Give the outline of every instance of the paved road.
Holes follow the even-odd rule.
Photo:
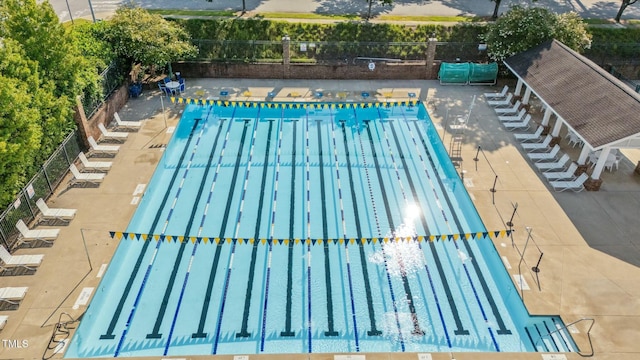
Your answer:
[[[489,16],[493,13],[494,3],[488,0],[396,0],[392,6],[374,5],[373,10],[374,14],[409,15],[440,15],[444,16],[465,15],[474,15]],[[246,9],[251,12],[281,12],[335,14],[366,14],[368,4],[363,0],[246,0]],[[621,0],[539,0],[535,5],[546,7],[558,12],[576,11],[584,18],[614,18],[620,6]],[[91,19],[90,3],[92,5],[96,18],[101,19],[110,16],[119,5],[128,0],[50,0],[54,9],[62,21],[70,20],[69,13],[74,19],[81,17]],[[168,9],[238,10],[242,10],[242,0],[214,0],[210,2],[205,0],[137,0],[136,4],[145,8]],[[623,18],[640,18],[640,4],[628,7]],[[531,4],[530,0],[503,0],[500,8],[501,12],[506,11],[512,4]]]

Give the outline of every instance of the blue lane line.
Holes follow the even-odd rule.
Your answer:
[[[227,271],[224,284],[224,289],[216,326],[216,331],[212,350],[212,354],[217,354],[217,349],[219,342],[222,323],[227,297],[229,282],[233,268],[233,264],[235,256],[237,241],[234,241],[227,267]],[[236,228],[233,235],[233,239],[237,239],[240,227],[240,223],[244,205],[244,201],[246,196],[246,192],[252,160],[259,119],[259,109],[254,122],[252,138],[249,145],[249,155],[245,172],[245,178],[241,195],[241,200],[236,217]],[[229,193],[233,194],[232,189]]]
[[[325,182],[324,175],[324,166],[322,142],[322,120],[316,118],[316,125],[318,140],[318,154],[320,186],[320,192],[322,215],[322,238],[325,240],[323,244],[324,256],[324,269],[327,311],[327,315],[328,331],[323,332],[325,336],[338,336],[338,332],[334,330],[333,304],[331,276],[330,256],[329,251],[329,245],[326,240],[328,237],[328,224],[326,204]]]
[[[467,277],[484,320],[487,324],[489,334],[497,351],[500,352],[500,348],[492,328],[488,321],[486,313],[478,295],[477,290],[473,282],[466,263],[462,262],[463,268]],[[502,324],[501,329],[505,326],[497,308],[490,293],[485,280],[477,263],[474,260],[472,263],[474,266],[479,279],[481,280],[481,284],[490,302],[499,324]],[[437,181],[449,208],[452,209],[452,215],[457,228],[455,231],[458,233],[462,231],[462,226],[457,216],[453,210],[453,206],[440,177],[436,176]],[[426,151],[427,157],[434,171],[437,175],[437,169],[430,152]],[[414,124],[416,129],[423,144],[427,150],[427,145],[422,135],[419,130],[418,125]],[[466,241],[463,241],[467,247],[468,254],[474,257],[473,253]],[[454,241],[454,245],[457,251],[461,251],[458,245],[458,241]],[[447,220],[447,225],[452,233],[455,230],[451,228],[451,225]],[[505,330],[506,332],[511,333],[509,330]]]
[[[196,242],[193,248],[190,256],[188,265],[179,296],[175,311],[174,312],[163,355],[167,355],[171,343],[172,337],[174,331],[181,306],[190,274],[195,255],[199,244]],[[221,119],[209,158],[203,175],[198,194],[190,219],[188,226],[187,225],[185,234],[189,233],[195,217],[195,210],[201,199],[200,195],[202,191],[212,164],[213,156],[217,146],[224,122],[224,119]],[[213,190],[213,185],[210,189],[210,194]],[[227,127],[227,134],[228,134],[230,127]],[[202,217],[206,217],[206,213],[203,213]]]
[[[308,319],[307,319],[308,349],[308,353],[312,353],[312,327],[311,306],[312,302],[311,293],[311,247],[310,240],[311,236],[310,213],[310,175],[309,134],[308,113],[306,114],[305,129],[305,143],[306,155],[305,159],[306,175],[306,199],[307,209],[306,213],[307,225],[307,294],[308,301],[307,312]]]
[[[367,304],[371,329],[366,333],[370,336],[377,336],[382,335],[381,331],[377,329],[376,325],[375,310],[373,306],[373,302],[370,282],[368,270],[368,264],[366,255],[364,251],[364,245],[361,239],[363,238],[362,230],[362,226],[360,222],[360,217],[353,178],[349,147],[345,125],[345,121],[341,120],[341,127],[343,139],[350,191],[353,209],[353,213],[356,229],[356,235],[358,239],[358,246],[366,298],[367,298]],[[348,248],[348,243],[346,243],[346,247]],[[350,267],[348,267],[349,273],[350,271]],[[334,143],[334,148],[337,148]],[[343,216],[343,223],[344,221],[344,214]],[[351,283],[350,284],[350,291],[351,289]],[[351,280],[351,276],[348,278]]]
[[[220,154],[218,158],[216,169],[204,209],[196,236],[199,237],[202,235],[202,231],[208,212],[211,203],[212,197],[217,181],[221,164],[229,137],[230,131],[233,121],[230,120],[226,130],[225,138],[222,145]],[[177,319],[179,311],[181,307],[181,301],[184,295],[191,271],[191,266],[194,260],[199,243],[196,242],[190,258],[189,265],[182,287],[180,297],[180,301],[175,311],[174,316],[165,351],[166,352],[170,343]]]
[[[115,339],[114,330],[134,281],[137,275],[147,249],[151,241],[145,241],[135,264],[120,300],[105,334],[101,335],[99,339]],[[170,193],[170,189],[172,189],[188,150],[195,131],[199,122],[202,119],[195,119],[194,124],[190,132],[184,148],[178,161],[178,165],[173,173],[170,181],[161,203],[157,210],[156,215],[148,233],[150,234],[154,233],[154,230],[159,222],[162,214],[162,210],[166,204]]]
[[[139,303],[145,288],[156,258],[160,245],[164,241],[158,241],[150,262],[147,268],[140,287],[135,299],[131,310],[117,346],[114,353],[114,357],[118,356],[120,352],[134,316],[139,305]],[[183,185],[199,143],[200,140],[204,131],[204,126],[203,126],[198,136],[190,158],[188,162],[179,186],[161,232],[161,235],[164,235],[174,209],[181,192]]]
[[[293,256],[294,244],[295,210],[296,198],[295,200],[296,177],[297,135],[297,119],[291,120],[293,128],[292,131],[293,136],[292,141],[291,168],[290,193],[289,224],[289,233],[288,237],[289,241],[288,247],[287,276],[286,299],[285,322],[285,330],[280,333],[280,337],[291,337],[295,336],[295,332],[291,328],[292,297],[293,277]]]
[[[419,205],[420,201],[416,189],[409,171],[409,167],[405,159],[393,122],[391,120],[389,124],[399,156],[401,160],[407,180],[409,186],[415,203]],[[440,303],[432,281],[431,275],[422,251],[421,242],[417,241],[416,242],[423,255],[425,269],[435,301],[437,310],[440,318],[449,348],[452,346],[447,327],[446,322],[444,319]],[[469,331],[461,329],[462,325],[454,302],[452,306],[454,320],[458,326],[458,330],[454,333],[457,335],[468,335]],[[424,211],[420,211],[420,219],[427,236],[430,235],[430,232]],[[443,287],[445,287],[445,293],[450,292],[446,279],[443,275],[442,279]],[[432,246],[433,254],[434,258],[439,258],[433,242],[429,242]],[[453,301],[452,295],[450,298],[450,306]],[[401,181],[398,173],[398,180]],[[404,191],[402,196],[405,196]]]
[[[201,311],[200,319],[197,332],[192,334],[192,338],[205,338],[208,334],[204,332],[204,328],[208,312],[214,283],[224,240],[224,236],[228,222],[228,218],[235,188],[239,166],[243,153],[244,144],[246,137],[246,133],[248,124],[248,120],[245,120],[243,124],[243,129],[238,149],[236,155],[236,160],[232,176],[226,204],[222,220],[221,229],[219,233],[222,241],[216,245],[216,249],[211,267],[207,284],[207,288],[205,292],[205,297]],[[236,108],[234,107],[233,113],[229,124],[233,123],[233,118]],[[225,140],[225,147],[228,140],[228,136]]]
[[[405,351],[405,344],[402,333],[397,305],[390,274],[385,252],[384,247],[381,242],[381,249],[383,253],[383,260],[385,267],[385,273],[390,292],[398,333],[398,337],[400,341],[402,353]],[[360,131],[358,135],[363,165],[365,173],[371,204],[374,214],[374,220],[379,236],[381,236],[380,222],[376,210],[376,205],[373,193],[373,190],[368,170],[364,148]],[[357,113],[354,109],[354,117],[357,124]],[[386,194],[383,193],[383,198],[386,198]],[[390,224],[391,228],[393,228],[392,222]],[[379,171],[379,167],[375,168],[380,172]],[[368,131],[368,123],[366,126]],[[380,184],[382,190],[382,184]]]
[[[405,268],[404,261],[400,252],[397,252],[396,258],[400,268],[401,276],[406,295],[407,304],[410,311],[414,328],[412,332],[413,335],[424,335],[424,331],[420,328],[419,321],[414,304],[415,304]],[[393,165],[400,190],[404,201],[408,204],[408,199],[402,183],[397,164],[395,160],[393,149],[388,138],[384,124],[383,117],[378,108],[378,116],[380,120],[380,126],[383,132],[385,141],[389,150],[389,155]],[[368,126],[367,129],[372,147],[374,146],[371,138],[371,133]],[[387,215],[390,219],[391,215],[389,211],[389,207],[385,205],[385,210],[387,210]],[[377,157],[374,149],[374,160],[377,165]],[[399,153],[400,157],[403,158],[402,154]],[[397,236],[397,232],[393,235]]]
[[[332,112],[330,117],[331,129],[331,134],[333,149],[337,186],[339,199],[342,230],[343,237],[345,241],[345,257],[347,269],[347,273],[351,310],[351,314],[354,330],[355,346],[356,352],[360,352],[359,343],[359,336],[356,316],[352,277],[348,243],[347,238],[347,233],[342,194],[342,190],[338,158],[338,150],[336,142],[335,129],[335,122]]]
[[[162,298],[161,305],[159,310],[151,333],[147,334],[146,339],[154,339],[161,338],[162,334],[159,331],[163,321],[168,304],[168,302],[174,286],[179,266],[182,261],[182,257],[187,245],[188,241],[184,241],[180,244],[180,248],[175,258],[172,270],[164,294]],[[203,190],[206,179],[206,176],[213,157],[213,152],[215,149],[215,142],[214,147],[210,152],[209,159],[204,175],[201,179],[199,189],[193,205],[192,204],[191,214],[185,227],[184,234],[187,234],[192,224],[197,210],[198,200]],[[189,165],[193,162],[193,158],[201,140],[199,138],[189,161]],[[222,129],[221,125],[219,124],[216,139],[216,141]],[[208,122],[212,107],[210,107],[206,118]]]
[[[236,337],[248,337],[251,335],[247,330],[248,324],[248,320],[250,313],[251,298],[253,287],[257,257],[257,253],[260,234],[260,227],[263,219],[262,212],[265,197],[264,192],[266,184],[267,173],[269,161],[269,157],[273,124],[273,120],[269,120],[269,127],[267,133],[267,143],[265,151],[260,188],[260,197],[258,202],[256,223],[254,233],[254,242],[252,249],[245,299],[242,324],[240,332],[236,333]],[[249,175],[249,171],[247,171],[247,181]],[[249,161],[251,163],[251,156]]]
[[[469,331],[464,328],[450,287],[438,252],[434,242],[429,241],[429,247],[442,283],[456,326],[453,334],[460,335],[468,335]],[[447,218],[442,207],[439,197],[436,190],[436,186],[428,171],[428,169],[423,157],[419,150],[418,144],[404,112],[403,111],[404,122],[410,135],[425,174],[428,180],[437,204],[444,219],[447,223]],[[439,305],[438,308],[443,325],[446,330],[446,324]],[[425,262],[425,269],[427,272],[430,282],[433,282],[429,270]],[[423,139],[422,139],[425,152],[429,152]],[[447,332],[448,347],[451,347],[451,343]],[[418,242],[418,246],[422,250],[421,242]],[[434,292],[434,295],[438,304],[437,296]]]
[[[268,304],[270,279],[271,270],[272,254],[275,226],[275,220],[277,205],[278,184],[280,167],[282,141],[283,133],[282,118],[284,114],[284,108],[281,114],[281,118],[278,122],[277,138],[278,142],[276,153],[276,168],[273,181],[274,185],[273,195],[270,214],[270,226],[269,237],[267,266],[266,275],[264,300],[262,312],[262,318],[260,342],[260,351],[264,353],[264,348],[266,337],[266,324]]]

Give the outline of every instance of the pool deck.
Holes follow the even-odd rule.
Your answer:
[[[473,96],[477,96],[467,127],[462,136],[461,168],[465,184],[488,230],[506,229],[516,203],[518,208],[513,219],[514,238],[499,238],[494,241],[499,253],[509,264],[510,275],[521,274],[530,289],[521,292],[531,314],[560,314],[566,324],[585,318],[595,319],[591,334],[596,360],[635,360],[640,358],[640,238],[640,176],[632,173],[640,156],[640,150],[623,151],[625,158],[616,172],[603,174],[603,186],[600,192],[554,193],[524,154],[511,133],[503,128],[493,110],[486,105],[481,93],[500,90],[501,86],[442,86],[436,81],[378,81],[207,79],[187,79],[187,97],[219,98],[222,90],[230,92],[224,100],[264,100],[275,91],[275,101],[318,101],[316,92],[322,92],[322,101],[362,101],[361,92],[368,92],[367,101],[409,100],[409,92],[425,103],[448,150],[452,136],[447,125],[448,121],[468,112]],[[62,358],[48,347],[58,319],[80,318],[86,309],[86,288],[96,288],[106,265],[116,249],[117,241],[109,238],[108,231],[125,229],[136,208],[138,184],[147,184],[171,135],[166,129],[177,124],[183,105],[172,105],[164,98],[164,112],[158,91],[146,90],[140,98],[130,100],[119,113],[123,120],[145,120],[141,130],[131,133],[113,160],[113,166],[100,187],[69,187],[65,180],[49,202],[49,207],[78,208],[76,218],[67,226],[60,226],[60,235],[51,248],[19,249],[15,254],[44,254],[43,263],[33,276],[0,276],[0,286],[29,286],[27,294],[17,310],[0,312],[10,317],[0,335],[0,359]],[[541,353],[433,353],[433,360],[501,359],[520,360],[541,359]],[[305,359],[318,360],[333,359],[332,354],[250,355],[251,358],[290,360]],[[366,354],[367,360],[416,360],[415,353]],[[589,321],[577,323],[575,338],[584,353],[589,353],[590,347],[585,335]],[[560,146],[576,159],[578,149],[572,149],[564,139]],[[570,352],[565,359],[581,359],[580,355]],[[542,254],[538,273],[531,271]],[[540,120],[541,115],[534,104],[534,119]],[[199,359],[205,356],[190,356],[181,358]],[[529,229],[532,235],[527,244]],[[231,360],[233,356],[219,356]]]

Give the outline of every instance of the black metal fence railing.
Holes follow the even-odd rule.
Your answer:
[[[41,198],[45,200],[51,196],[56,188],[63,179],[70,165],[77,157],[81,149],[77,132],[74,131],[68,135],[58,148],[42,166],[40,170],[27,184],[20,192],[12,203],[5,211],[0,214],[0,243],[11,251],[17,242],[19,233],[15,225],[20,218],[27,224],[32,221],[37,217],[38,211],[36,204],[37,199]]]
[[[290,41],[289,53],[291,62],[311,62],[329,64],[343,63],[348,64],[356,64],[358,59],[365,58],[388,59],[405,62],[425,61],[428,43],[424,42],[337,42],[315,41]],[[198,50],[197,60],[205,61],[242,62],[252,63],[259,62],[281,62],[283,58],[283,41],[258,41],[216,40],[198,39],[193,41]],[[478,50],[478,43],[437,43],[436,52],[436,59],[443,61],[486,61],[486,51]]]
[[[224,40],[215,40],[199,39],[193,41],[198,50],[197,60],[233,62],[255,62],[266,61],[273,62],[282,61],[283,56],[282,47],[282,43],[278,41],[266,41],[252,40],[246,41]]]
[[[97,110],[103,103],[123,81],[123,73],[122,66],[117,62],[113,62],[100,74],[102,86],[102,93],[100,96],[92,97],[85,95],[82,99],[82,104],[87,118],[91,118]]]

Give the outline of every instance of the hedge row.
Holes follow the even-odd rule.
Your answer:
[[[183,25],[193,39],[246,41],[251,40],[264,40],[279,41],[284,35],[288,35],[292,41],[358,42],[423,42],[435,35],[438,41],[460,43],[477,43],[484,30],[484,23],[464,23],[452,25],[420,25],[412,26],[383,23],[344,22],[332,23],[294,23],[257,18],[241,19],[176,19],[172,20]],[[591,26],[587,29],[593,36],[592,48],[584,53],[589,57],[633,60],[640,52],[640,29],[623,29]],[[239,58],[248,58],[237,53]],[[231,54],[225,54],[233,58]]]

